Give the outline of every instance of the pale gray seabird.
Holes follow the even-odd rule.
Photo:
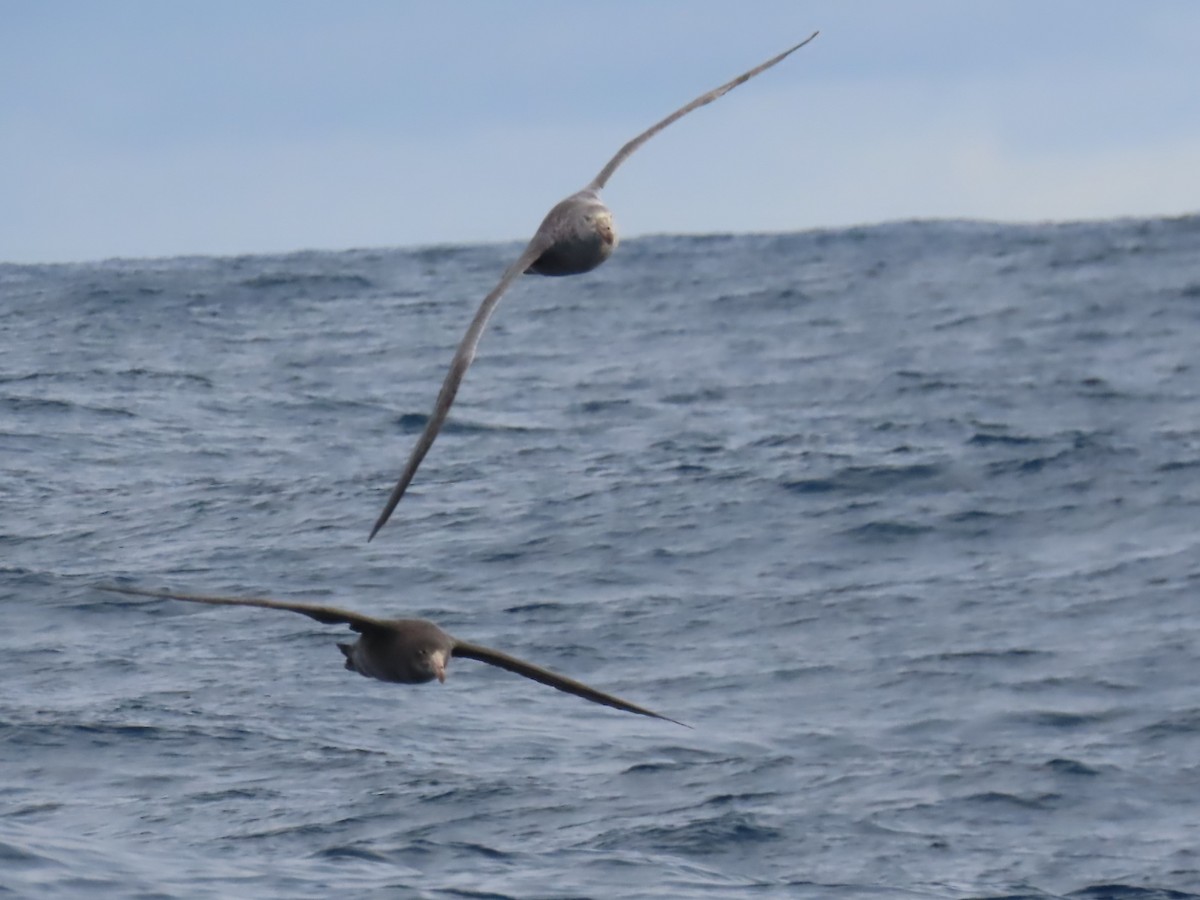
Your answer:
[[[579,274],[592,270],[608,259],[617,245],[618,237],[611,213],[598,194],[618,167],[650,138],[688,113],[712,102],[731,90],[775,65],[817,37],[815,32],[805,40],[682,107],[625,144],[585,188],[561,201],[551,209],[518,259],[505,271],[497,284],[485,298],[457,349],[432,411],[396,485],[373,527],[368,540],[372,539],[392,514],[441,429],[464,376],[474,357],[479,340],[499,299],[518,277],[527,272],[552,276]]]
[[[337,644],[345,657],[345,668],[381,681],[408,684],[426,683],[436,679],[444,683],[450,657],[462,657],[487,663],[601,705],[690,727],[683,723],[544,668],[488,647],[456,639],[432,622],[419,619],[379,619],[333,607],[256,598],[239,598],[101,585],[99,589],[117,593],[217,605],[256,607],[300,613],[324,624],[345,624],[361,636],[353,644]]]

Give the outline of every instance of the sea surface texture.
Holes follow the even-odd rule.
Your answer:
[[[0,896],[39,898],[1048,898],[1152,900],[1200,895],[1200,217],[1052,225],[922,222],[782,235],[658,237],[627,241],[608,264],[583,277],[522,279],[501,303],[445,429],[391,521],[370,544],[367,536],[431,407],[451,354],[479,301],[520,248],[514,245],[0,267]],[[511,652],[687,722],[693,729],[603,708],[472,660],[455,660],[445,685],[385,685],[344,670],[335,642],[351,633],[284,612],[207,606],[103,593],[100,583],[324,602],[372,614],[429,617],[457,636]]]

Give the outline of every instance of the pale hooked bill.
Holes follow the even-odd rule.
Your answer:
[[[553,276],[585,273],[597,267],[606,260],[617,246],[618,236],[611,212],[601,200],[599,193],[617,168],[646,141],[683,116],[714,101],[729,91],[774,66],[818,36],[815,31],[808,38],[680,108],[625,144],[586,187],[556,204],[549,212],[524,250],[482,302],[455,353],[431,413],[398,481],[373,527],[368,540],[372,539],[387,521],[402,497],[441,429],[464,376],[474,357],[480,338],[499,299],[518,277],[527,272]]]

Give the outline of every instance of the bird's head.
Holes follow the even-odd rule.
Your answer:
[[[422,674],[429,680],[436,678],[440,683],[444,683],[446,675],[446,667],[448,660],[448,654],[445,649],[434,647],[424,647],[417,651],[416,663]]]
[[[588,220],[595,232],[610,252],[617,247],[618,237],[613,216],[607,207],[599,206],[588,213]]]

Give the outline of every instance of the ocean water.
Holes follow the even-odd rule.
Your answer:
[[[1053,225],[917,222],[782,235],[631,239],[596,273],[565,279],[524,278],[502,302],[446,428],[391,521],[371,544],[365,539],[431,406],[448,360],[477,303],[518,249],[508,245],[0,267],[0,895],[18,897],[332,897],[1174,898],[1200,896],[1200,217]],[[345,671],[334,642],[347,634],[297,615],[111,595],[95,588],[113,579],[127,585],[329,602],[378,615],[428,616],[456,635],[518,654],[693,724],[692,730],[603,708],[466,659],[454,662],[446,685],[388,686]]]

